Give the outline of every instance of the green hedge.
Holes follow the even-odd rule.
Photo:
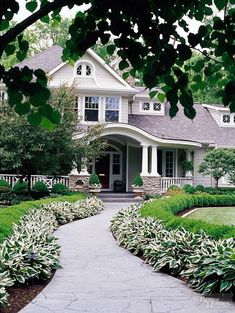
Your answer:
[[[162,221],[166,227],[170,229],[183,227],[187,230],[197,233],[203,230],[208,234],[214,238],[219,239],[235,237],[235,226],[221,225],[217,225],[198,220],[194,220],[186,219],[182,217],[175,215],[178,213],[188,208],[198,207],[229,206],[235,206],[235,195],[210,195],[206,194],[192,195],[182,194],[172,197],[159,199],[148,203],[144,205],[141,210],[141,215],[154,217]]]
[[[41,205],[46,203],[62,201],[75,202],[81,199],[85,199],[85,195],[81,193],[71,193],[71,195],[69,195],[53,198],[48,198],[39,200],[22,202],[19,204],[4,208],[0,208],[0,242],[2,242],[7,235],[11,234],[12,228],[13,223],[18,223],[23,214],[26,214],[32,208],[39,208]]]

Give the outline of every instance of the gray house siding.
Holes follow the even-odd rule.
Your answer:
[[[214,186],[214,183],[210,176],[202,176],[199,172],[199,166],[203,160],[203,158],[207,150],[208,149],[198,149],[194,150],[194,184],[195,186],[200,184],[201,185],[207,186],[209,187]]]
[[[132,191],[132,187],[131,186],[136,175],[141,173],[141,169],[142,159],[141,149],[136,147],[129,146],[128,161],[128,191]]]

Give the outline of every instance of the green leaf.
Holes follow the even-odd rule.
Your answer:
[[[7,55],[8,56],[12,55],[12,53],[13,55],[16,49],[16,46],[13,44],[8,44],[5,49],[5,51]]]
[[[54,129],[55,125],[56,124],[54,124],[48,119],[44,117],[43,117],[41,122],[40,125],[45,128],[51,131],[52,130]]]
[[[17,104],[15,107],[15,109],[16,113],[20,115],[23,115],[29,112],[30,108],[30,104],[28,102],[24,102],[20,104]]]
[[[32,1],[26,3],[26,9],[31,12],[34,12],[36,10],[37,6],[37,2],[32,0]]]
[[[159,91],[151,91],[149,94],[150,98],[153,99],[155,97],[158,92]]]
[[[165,93],[158,93],[157,96],[158,100],[162,103],[164,102],[166,96]]]
[[[61,120],[61,113],[60,115],[59,111],[53,111],[51,115],[51,119],[50,117],[51,122],[53,122],[55,124],[59,124]]]
[[[36,112],[34,113],[30,113],[28,116],[28,120],[31,125],[36,126],[40,125],[41,121],[42,121],[42,117],[40,113]]]
[[[214,3],[217,8],[219,11],[223,9],[226,5],[227,4],[227,0],[214,0]]]
[[[113,55],[116,49],[116,46],[114,45],[111,45],[107,46],[106,50],[109,55]]]

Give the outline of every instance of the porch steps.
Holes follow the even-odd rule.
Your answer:
[[[139,202],[143,200],[139,199],[136,199],[134,193],[115,193],[105,192],[101,192],[99,196],[102,200],[104,202],[111,202],[122,203],[135,202]]]

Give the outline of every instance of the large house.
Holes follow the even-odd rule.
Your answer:
[[[74,110],[79,117],[82,125],[91,125],[99,122],[104,123],[104,130],[102,135],[108,140],[109,146],[104,157],[94,163],[92,170],[99,174],[104,191],[113,191],[118,181],[125,191],[131,191],[134,177],[138,174],[143,176],[145,192],[150,193],[164,192],[169,185],[176,184],[181,186],[187,183],[196,185],[201,184],[208,186],[213,184],[211,177],[203,177],[197,170],[207,149],[222,148],[235,148],[235,113],[231,114],[228,109],[217,105],[209,105],[195,104],[197,115],[193,121],[185,117],[181,108],[175,118],[171,119],[169,115],[169,104],[151,100],[145,88],[133,87],[122,78],[93,51],[89,49],[83,57],[72,67],[68,64],[61,61],[62,48],[56,45],[41,53],[21,63],[20,67],[27,66],[33,69],[41,68],[48,74],[50,87],[55,88],[64,83],[77,87],[77,96]],[[76,184],[78,181],[87,184],[88,174],[87,170],[84,166],[81,173],[74,171],[70,177],[70,185]],[[182,166],[184,160],[192,161],[194,165],[194,171],[184,172]],[[219,183],[226,186],[226,178]],[[77,139],[84,134],[80,133],[76,135]]]

